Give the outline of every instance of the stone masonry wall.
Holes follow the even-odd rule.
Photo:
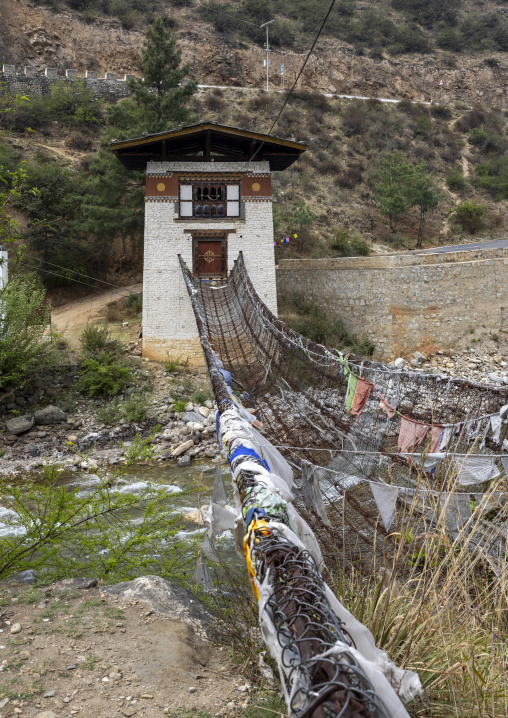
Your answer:
[[[9,91],[22,94],[48,94],[53,84],[60,81],[72,82],[77,79],[86,80],[96,99],[103,98],[121,98],[130,95],[126,79],[132,75],[125,75],[120,80],[116,73],[109,72],[105,73],[105,77],[98,77],[98,73],[94,71],[86,71],[85,76],[79,76],[76,70],[66,70],[65,75],[59,74],[56,68],[46,68],[40,72],[34,67],[26,66],[23,73],[17,73],[14,65],[3,65],[0,74],[0,83],[5,83]]]
[[[201,363],[202,354],[193,312],[179,265],[178,254],[192,268],[192,237],[185,229],[197,229],[237,230],[228,235],[228,270],[232,269],[235,259],[242,250],[249,274],[259,295],[273,312],[277,312],[273,234],[272,200],[242,197],[245,207],[245,219],[227,218],[220,220],[179,220],[175,210],[176,197],[146,198],[145,211],[145,236],[143,290],[143,356],[164,360],[168,355],[188,357],[192,363]],[[208,164],[185,162],[149,162],[146,174],[167,175],[173,172],[184,173],[228,173],[237,174],[241,166],[238,162]],[[249,175],[270,173],[268,162],[259,162]]]
[[[324,308],[329,317],[342,320],[347,329],[356,333],[360,337],[366,336],[376,343],[376,358],[389,360],[401,354],[434,344],[445,347],[451,346],[471,329],[483,326],[492,331],[508,330],[508,248],[483,250],[403,255],[386,255],[373,257],[313,260],[282,260],[277,268],[277,286],[279,291],[290,294],[295,291],[308,301]]]

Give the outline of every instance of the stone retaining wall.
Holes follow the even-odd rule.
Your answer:
[[[69,82],[79,79],[86,80],[93,92],[95,98],[127,97],[130,93],[127,84],[127,78],[134,76],[126,74],[123,78],[119,79],[117,73],[106,72],[104,77],[98,77],[97,71],[86,71],[85,76],[79,76],[76,70],[70,69],[66,70],[64,75],[59,73],[56,68],[46,68],[40,71],[35,67],[26,66],[22,73],[16,72],[15,65],[0,65],[0,83],[4,82],[10,91],[23,94],[48,94],[53,83],[63,80]]]
[[[291,294],[295,291],[308,301],[324,308],[329,317],[342,320],[347,329],[376,342],[376,358],[389,360],[400,354],[433,344],[450,348],[472,328],[477,329],[484,326],[494,333],[508,329],[508,249],[486,249],[445,253],[392,255],[352,258],[300,260],[282,260],[277,268],[277,291]]]

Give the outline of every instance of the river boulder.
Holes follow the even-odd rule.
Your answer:
[[[9,434],[17,435],[25,433],[29,431],[33,428],[35,422],[33,414],[15,417],[6,421],[6,429]]]
[[[39,410],[34,413],[35,421],[36,425],[43,425],[56,424],[66,422],[67,418],[65,412],[56,406],[51,405]]]

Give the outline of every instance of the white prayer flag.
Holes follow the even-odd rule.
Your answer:
[[[394,519],[397,499],[400,487],[371,482],[369,482],[375,502],[382,519],[385,529],[389,531]]]

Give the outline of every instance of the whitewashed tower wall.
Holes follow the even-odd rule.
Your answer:
[[[260,161],[251,164],[256,168],[242,174],[240,200],[245,203],[245,219],[229,218],[209,220],[180,219],[177,211],[179,175],[196,175],[217,176],[217,181],[239,176],[239,162],[217,162],[204,166],[203,162],[149,162],[147,166],[147,194],[145,202],[144,261],[143,290],[143,356],[164,361],[169,355],[187,357],[192,364],[202,363],[203,359],[195,321],[178,260],[179,253],[189,267],[193,266],[192,248],[193,243],[191,234],[183,230],[236,230],[228,234],[227,251],[228,272],[232,269],[235,260],[242,250],[248,272],[256,290],[271,312],[277,313],[272,201],[269,162]]]

